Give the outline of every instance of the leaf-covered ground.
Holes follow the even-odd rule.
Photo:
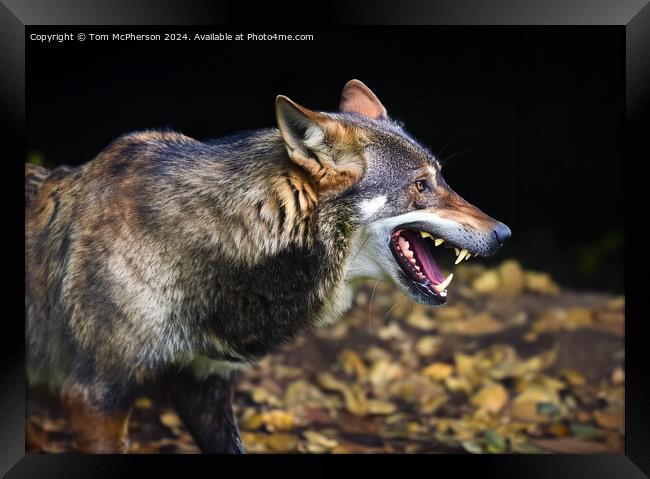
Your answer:
[[[354,307],[343,321],[329,328],[313,332],[240,374],[235,407],[247,452],[352,453],[437,453],[460,452],[483,453],[528,452],[590,453],[624,452],[624,297],[563,291],[546,274],[524,271],[512,259],[491,270],[478,266],[460,266],[456,271],[446,307],[432,308],[413,304],[391,285],[371,282],[359,289]],[[137,399],[130,423],[131,451],[135,453],[194,453],[199,451],[177,416],[162,399],[152,393]],[[73,437],[58,403],[42,391],[32,390],[28,397],[28,425],[36,444],[28,444],[29,452],[63,452],[73,450]]]

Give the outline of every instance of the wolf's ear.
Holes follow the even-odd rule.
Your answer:
[[[339,109],[342,112],[352,112],[367,116],[374,119],[383,119],[387,118],[387,112],[385,108],[374,93],[363,83],[355,78],[346,83],[343,89]]]
[[[303,168],[310,176],[316,185],[320,196],[326,196],[346,190],[360,179],[365,169],[365,161],[361,153],[361,141],[355,130],[321,113],[310,110],[297,104],[285,96],[279,95],[276,99],[276,116],[279,129],[284,140],[291,160]]]

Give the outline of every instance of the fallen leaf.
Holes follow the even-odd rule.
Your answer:
[[[499,267],[500,286],[497,292],[508,295],[517,295],[521,293],[525,286],[525,281],[524,272],[519,263],[515,260],[505,260]]]
[[[299,406],[318,405],[323,402],[324,398],[322,392],[317,387],[305,380],[298,380],[291,383],[286,387],[284,395],[284,402],[288,407]]]
[[[337,379],[328,372],[318,373],[317,378],[318,382],[324,389],[338,392],[343,395],[345,407],[351,413],[357,415],[365,415],[367,411],[366,397],[365,392],[359,385],[349,385]]]
[[[471,336],[475,336],[498,333],[504,329],[504,325],[498,321],[488,312],[481,312],[469,318],[441,323],[439,329],[440,332],[446,334],[453,334]]]
[[[368,370],[365,364],[359,355],[355,351],[348,349],[344,349],[339,356],[339,361],[344,372],[349,375],[355,375],[358,381],[364,382],[368,376]]]
[[[385,341],[393,339],[400,340],[404,338],[405,334],[400,327],[397,322],[391,322],[390,324],[379,329],[376,335],[381,339]]]
[[[315,431],[309,430],[302,433],[307,441],[307,451],[313,453],[319,453],[328,452],[338,446],[338,442],[337,441]]]
[[[550,421],[551,417],[559,411],[560,399],[558,392],[546,383],[538,381],[535,381],[528,384],[524,390],[512,400],[512,415],[516,418],[525,421],[533,422],[537,423]]]
[[[618,429],[624,427],[624,417],[623,410],[616,408],[610,408],[603,410],[598,410],[593,412],[593,416],[597,424],[602,427],[606,429]]]
[[[434,330],[436,327],[436,321],[428,316],[428,310],[420,305],[416,305],[411,313],[407,316],[407,323],[411,326],[421,330],[428,331]]]
[[[468,452],[475,454],[481,454],[483,451],[480,444],[478,442],[474,441],[465,441],[461,442],[462,447]]]
[[[286,433],[268,434],[262,433],[242,432],[241,437],[246,450],[253,452],[269,452],[286,453],[295,451],[298,444],[298,439],[295,435]]]
[[[393,414],[397,410],[397,406],[393,403],[386,401],[379,400],[375,399],[367,399],[367,413],[374,415],[386,415]]]
[[[387,387],[389,383],[403,376],[403,370],[400,365],[387,359],[379,359],[372,364],[369,374],[369,380],[375,391],[381,391]]]
[[[182,425],[182,421],[176,413],[169,411],[160,415],[160,422],[164,425],[170,428],[178,428]]]
[[[579,372],[572,369],[568,369],[564,368],[560,373],[562,377],[564,377],[571,386],[578,387],[584,386],[586,384],[586,380],[584,376]]]
[[[281,431],[287,431],[294,428],[296,421],[295,416],[291,412],[279,410],[274,410],[270,411],[265,411],[248,418],[243,424],[243,428],[254,430],[264,426],[266,430],[270,432]]]
[[[422,370],[422,374],[428,377],[434,381],[441,381],[449,377],[453,373],[454,369],[453,365],[444,363],[433,363]]]
[[[486,294],[495,292],[499,289],[500,285],[500,280],[499,275],[496,271],[492,270],[487,270],[479,275],[479,276],[472,281],[472,288],[479,293]]]
[[[505,451],[506,447],[506,441],[501,435],[496,432],[492,430],[488,429],[484,433],[486,444],[486,451],[492,453],[501,453]]]
[[[558,285],[554,283],[549,274],[540,272],[530,271],[525,271],[525,287],[528,291],[539,294],[556,296],[560,293],[560,289]]]
[[[265,388],[259,387],[254,387],[251,391],[251,398],[255,403],[262,404],[268,403],[272,400],[272,396]]]
[[[503,409],[507,403],[509,398],[507,390],[500,383],[492,383],[494,384],[489,384],[481,388],[476,394],[471,397],[470,402],[481,410],[491,413],[497,413]]]
[[[459,377],[451,376],[444,379],[445,386],[449,391],[454,392],[463,392],[467,394],[471,393],[473,388],[472,384],[464,377]]]
[[[418,340],[415,346],[415,350],[418,355],[423,356],[430,356],[438,352],[440,341],[439,337],[431,336],[425,336]]]

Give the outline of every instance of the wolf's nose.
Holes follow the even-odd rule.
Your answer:
[[[509,227],[502,223],[498,223],[494,230],[495,237],[500,245],[503,245],[511,236],[511,231]]]

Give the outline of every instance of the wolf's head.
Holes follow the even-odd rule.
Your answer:
[[[387,111],[372,91],[359,80],[350,80],[343,89],[339,113],[325,113],[311,111],[282,96],[277,97],[276,112],[279,127],[291,159],[305,170],[315,184],[319,199],[325,201],[340,201],[351,206],[355,226],[353,254],[347,274],[348,279],[363,277],[392,280],[415,301],[428,304],[444,304],[453,274],[444,277],[435,259],[450,252],[456,264],[475,256],[492,256],[509,238],[511,233],[508,227],[490,217],[457,195],[443,179],[440,164],[434,155],[408,135],[402,127],[388,118]]]

